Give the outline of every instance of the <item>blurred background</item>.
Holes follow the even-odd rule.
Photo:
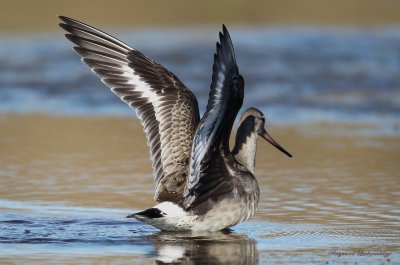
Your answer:
[[[297,25],[364,26],[377,26],[398,25],[400,19],[398,13],[400,3],[395,0],[340,0],[336,1],[320,0],[271,0],[229,1],[225,0],[219,1],[185,1],[181,0],[169,1],[158,0],[146,1],[142,0],[134,1],[123,0],[107,1],[81,1],[73,0],[66,2],[46,0],[39,0],[34,2],[21,0],[3,0],[2,5],[0,23],[0,27],[3,32],[13,33],[35,31],[56,30],[54,21],[55,15],[64,15],[78,18],[100,26],[110,26],[126,28],[130,30],[136,27],[150,26],[168,26],[219,25],[223,23],[230,25],[244,25],[255,26],[276,24],[283,25]]]
[[[80,63],[77,56],[69,49],[70,43],[62,37],[63,32],[58,26],[57,15],[69,16],[104,30],[121,39],[167,67],[178,76],[200,99],[200,106],[203,110],[206,103],[211,75],[213,53],[221,25],[225,23],[231,32],[237,55],[239,67],[246,80],[246,99],[244,106],[253,105],[262,109],[274,118],[273,123],[324,122],[368,123],[375,126],[373,133],[397,134],[399,130],[397,122],[400,114],[400,37],[400,2],[393,0],[368,0],[330,1],[311,0],[289,1],[203,1],[199,2],[177,1],[49,1],[12,1],[4,0],[0,12],[0,113],[24,113],[33,112],[59,114],[71,114],[130,115],[131,111],[104,89],[96,77]]]

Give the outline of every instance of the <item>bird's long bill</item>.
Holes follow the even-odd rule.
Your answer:
[[[279,144],[273,139],[265,129],[263,129],[263,130],[260,134],[260,136],[270,143],[275,147],[285,154],[290,157],[292,157],[292,155],[288,152]]]

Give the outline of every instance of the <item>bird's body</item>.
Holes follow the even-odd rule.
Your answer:
[[[164,230],[175,231],[215,231],[224,229],[249,219],[256,211],[259,199],[259,188],[254,173],[257,135],[261,136],[283,152],[290,156],[285,150],[270,137],[264,128],[265,121],[264,116],[258,109],[248,108],[242,115],[234,149],[230,150],[229,141],[234,121],[243,103],[244,91],[244,82],[237,66],[232,43],[228,32],[224,26],[214,59],[213,73],[210,94],[205,114],[200,120],[197,100],[191,91],[173,74],[158,63],[120,41],[99,30],[78,21],[64,17],[59,18],[64,22],[59,25],[67,31],[66,37],[75,44],[74,50],[82,56],[82,60],[114,93],[135,110],[146,134],[153,166],[155,188],[155,200],[160,203],[146,210],[129,216]]]

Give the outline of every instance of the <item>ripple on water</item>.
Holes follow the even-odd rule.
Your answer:
[[[17,209],[2,210],[0,214],[0,253],[1,257],[26,256],[38,257],[57,254],[58,258],[62,257],[66,259],[84,255],[105,256],[121,255],[138,256],[147,259],[151,258],[163,263],[190,261],[208,263],[212,261],[217,264],[232,264],[235,260],[245,264],[256,264],[257,260],[279,260],[281,264],[306,264],[312,260],[322,262],[332,259],[327,253],[333,249],[371,249],[374,245],[390,251],[394,246],[399,247],[400,231],[379,228],[372,225],[353,225],[349,224],[325,225],[313,223],[302,223],[268,222],[257,220],[252,220],[234,227],[231,231],[205,234],[166,233],[160,232],[156,229],[131,219],[125,219],[126,210],[120,209],[89,208],[85,212],[83,207],[51,206],[56,211],[51,211],[45,206],[38,216],[36,210],[40,210],[40,206],[26,204],[25,210],[22,202]],[[393,254],[392,259],[397,260],[400,256]]]
[[[243,30],[233,28],[239,65],[247,85],[245,105],[257,106],[286,123],[306,123],[329,120],[351,123],[368,123],[376,125],[358,132],[362,134],[398,134],[399,92],[399,65],[395,58],[399,58],[399,44],[400,34],[398,30],[380,28],[375,30],[311,28],[257,28]],[[115,115],[130,116],[132,112],[105,90],[99,90],[99,83],[67,47],[66,42],[58,36],[34,39],[5,39],[0,44],[0,50],[13,51],[0,53],[0,86],[4,89],[0,95],[0,113],[27,113],[36,112],[56,114]],[[207,87],[210,77],[210,60],[204,54],[213,55],[214,49],[215,29],[209,31],[199,43],[198,36],[199,28],[164,32],[148,29],[144,32],[125,33],[124,40],[134,36],[134,47],[174,70],[201,100],[200,107],[204,108],[208,92]],[[159,44],[160,33],[163,37],[163,45],[161,50]],[[335,133],[348,134],[348,130],[342,130]],[[45,48],[46,54],[36,52]],[[65,78],[64,72],[69,72],[69,78]],[[170,43],[167,48],[165,42]]]

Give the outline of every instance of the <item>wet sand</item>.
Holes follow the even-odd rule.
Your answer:
[[[274,254],[261,251],[264,240],[284,240],[288,237],[297,237],[296,230],[311,226],[323,226],[322,230],[306,235],[321,239],[334,237],[338,242],[356,239],[367,242],[375,249],[380,248],[396,252],[400,246],[396,242],[400,235],[400,178],[399,174],[400,136],[371,135],[359,132],[368,131],[368,125],[323,124],[275,126],[271,120],[270,133],[295,156],[291,160],[263,141],[259,141],[256,171],[261,191],[261,199],[258,213],[251,221],[244,224],[239,232],[252,238],[252,233],[266,229],[262,222],[267,222],[268,230],[256,235],[258,251],[273,260],[279,260]],[[110,209],[113,227],[117,226],[124,214],[153,205],[153,190],[151,170],[145,138],[140,125],[135,119],[104,117],[78,117],[35,115],[1,115],[0,120],[0,215],[7,214],[27,211],[14,205],[21,203],[66,207],[79,207],[80,211],[95,209]],[[93,257],[77,254],[77,260],[88,259],[91,263],[124,261],[124,256],[110,254],[102,258],[101,253],[93,249]],[[10,257],[20,261],[36,259],[36,263],[41,263],[41,256],[13,255],[0,258],[0,263],[10,261]],[[130,253],[129,259],[145,264],[149,257],[141,261],[142,255]],[[53,261],[62,263],[65,258],[73,263],[74,258],[54,255]],[[303,243],[292,241],[292,245],[301,247]],[[312,247],[313,241],[308,238],[308,248]],[[326,230],[326,226],[335,226],[334,230]],[[291,258],[282,259],[291,265]],[[70,215],[72,211],[63,213],[63,217]],[[303,254],[296,252],[297,258]],[[42,216],[39,210],[36,215]],[[77,252],[72,248],[71,253]]]

